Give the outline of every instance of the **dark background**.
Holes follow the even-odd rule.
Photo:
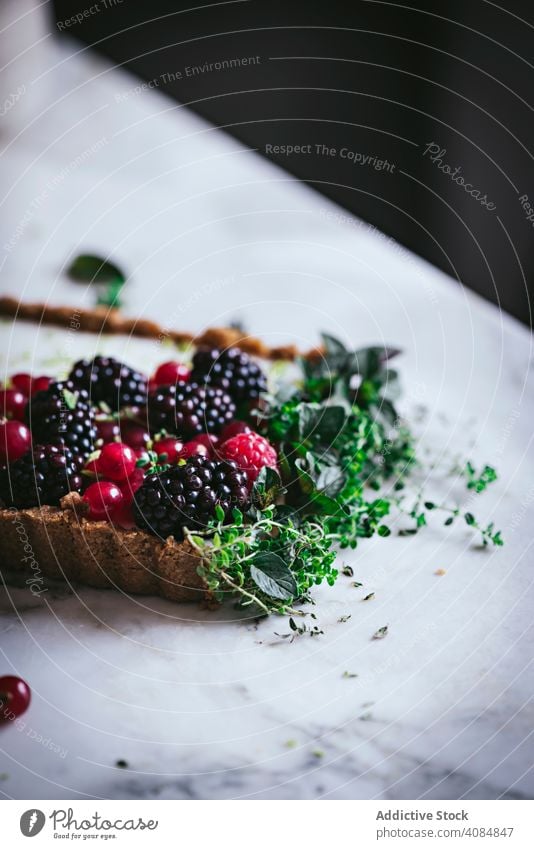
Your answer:
[[[156,79],[159,88],[266,155],[265,144],[312,144],[312,154],[271,155],[277,163],[530,325],[529,289],[534,278],[534,222],[529,222],[518,198],[526,193],[534,208],[534,173],[532,152],[534,89],[534,9],[531,3],[511,1],[503,11],[485,0],[410,0],[409,8],[378,0],[312,2],[269,0],[240,0],[220,4],[171,2],[167,0],[99,0],[99,11],[63,31],[88,43],[120,65],[148,80]],[[432,141],[446,151],[440,158],[497,207],[490,211],[444,173],[423,152]],[[257,64],[187,75],[186,68],[224,60],[259,56]],[[393,163],[393,171],[354,164],[338,154],[343,147]],[[56,20],[62,22],[90,6],[88,0],[55,0]],[[315,155],[315,143],[338,150],[335,156]],[[182,77],[171,81],[163,75],[179,73]]]

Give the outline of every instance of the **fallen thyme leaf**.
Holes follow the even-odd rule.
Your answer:
[[[371,600],[375,597],[375,593],[373,592],[371,592],[362,599],[363,602]]]
[[[384,638],[388,633],[388,625],[380,627],[373,635],[372,638],[374,640],[380,640]]]

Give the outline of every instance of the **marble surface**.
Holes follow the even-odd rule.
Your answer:
[[[13,107],[0,129],[3,214],[0,233],[2,291],[52,303],[91,304],[94,294],[67,281],[62,271],[74,253],[91,249],[115,258],[132,273],[125,292],[125,311],[192,331],[238,319],[270,343],[316,344],[321,328],[359,345],[385,341],[403,347],[404,410],[416,423],[421,452],[440,463],[427,482],[429,495],[470,500],[448,470],[461,453],[499,466],[500,480],[472,506],[483,521],[494,517],[507,542],[503,549],[482,551],[466,526],[447,529],[437,522],[416,537],[368,541],[347,557],[363,587],[355,589],[348,578],[314,593],[321,636],[286,640],[287,621],[234,622],[232,611],[209,613],[195,607],[104,591],[50,585],[39,598],[23,587],[3,586],[0,673],[17,672],[30,682],[34,700],[22,723],[0,729],[0,793],[7,798],[531,798],[534,791],[532,735],[532,526],[534,519],[531,436],[533,413],[530,337],[524,328],[453,281],[157,92],[135,92],[137,81],[73,44],[44,38],[18,72],[27,72],[26,93]],[[5,328],[2,369],[59,370],[83,352],[110,351],[146,368],[163,356],[158,343],[60,333],[19,323]],[[386,639],[373,642],[372,633],[388,623]]]

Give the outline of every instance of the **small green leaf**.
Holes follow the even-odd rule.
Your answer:
[[[336,338],[324,332],[321,335],[322,342],[327,356],[332,355],[343,355],[348,353],[348,351],[344,344]]]
[[[269,467],[263,467],[260,472],[254,484],[252,491],[252,500],[253,504],[263,510],[274,503],[285,491],[279,474],[276,469]]]
[[[234,507],[232,511],[232,516],[234,524],[238,527],[240,527],[243,523],[243,514],[239,509]]]
[[[272,552],[261,552],[255,556],[250,569],[250,575],[255,584],[268,596],[286,601],[293,599],[297,592],[297,585],[293,574],[283,559],[278,555]]]
[[[388,633],[388,627],[387,625],[380,628],[373,634],[372,639],[375,640],[380,640],[384,638]]]
[[[69,410],[74,410],[76,406],[79,396],[77,392],[73,392],[67,389],[63,389],[62,393],[64,401]]]
[[[216,504],[215,509],[215,516],[218,522],[223,522],[225,518],[225,513],[223,509],[220,504]]]
[[[344,407],[340,405],[329,405],[313,403],[301,403],[299,407],[299,416],[298,431],[299,437],[303,442],[312,438],[322,444],[328,445],[332,443],[342,430],[346,419],[346,412]]]
[[[317,490],[334,499],[343,489],[346,481],[346,476],[340,466],[325,465],[321,466],[315,482]]]
[[[120,298],[120,294],[123,286],[122,282],[116,281],[108,285],[102,293],[98,295],[97,302],[97,306],[103,306],[119,308],[122,304]]]
[[[68,268],[66,273],[73,280],[77,282],[106,284],[115,283],[122,285],[125,281],[125,275],[119,267],[110,261],[98,256],[89,254],[83,254],[77,256],[71,263]]]
[[[473,514],[468,512],[464,514],[464,518],[467,525],[472,526],[475,522],[475,518]]]

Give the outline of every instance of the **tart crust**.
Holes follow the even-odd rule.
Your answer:
[[[88,332],[114,334],[157,339],[161,341],[168,339],[179,345],[185,344],[225,348],[234,346],[251,355],[273,360],[295,360],[299,353],[295,345],[268,347],[258,338],[247,335],[235,328],[209,328],[197,336],[190,333],[170,329],[150,320],[142,319],[134,319],[123,316],[119,310],[105,307],[99,307],[85,310],[71,306],[55,306],[39,302],[20,302],[15,298],[4,296],[0,298],[0,316],[57,326],[68,329],[75,320],[77,329]],[[317,356],[320,349],[314,349],[303,355],[309,359]]]
[[[42,576],[85,584],[93,587],[118,589],[126,593],[160,596],[175,601],[201,600],[205,584],[196,572],[201,559],[188,542],[177,543],[171,536],[164,542],[140,529],[126,530],[115,527],[104,521],[89,521],[83,517],[81,495],[73,493],[63,499],[60,507],[43,507],[17,510],[13,508],[0,510],[0,561],[14,571],[19,571],[37,580]]]
[[[61,507],[43,507],[17,510],[13,508],[0,509],[0,560],[14,571],[77,582],[95,587],[112,587],[128,593],[160,596],[175,601],[198,600],[207,595],[205,584],[196,572],[201,560],[189,542],[180,543],[170,537],[164,542],[140,529],[126,530],[115,527],[104,521],[90,521],[83,517],[82,500],[78,493],[73,493],[62,500]],[[245,335],[235,328],[210,328],[199,335],[167,329],[155,322],[128,318],[115,309],[100,307],[84,310],[71,306],[55,306],[43,303],[19,302],[15,297],[0,297],[0,316],[69,328],[74,318],[78,329],[89,332],[119,334],[163,340],[169,339],[178,344],[190,344],[224,348],[234,346],[252,355],[268,359],[292,361],[300,354],[294,345],[270,348],[257,338]],[[301,355],[310,359],[322,356],[318,348]]]

